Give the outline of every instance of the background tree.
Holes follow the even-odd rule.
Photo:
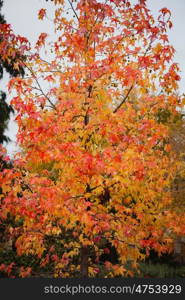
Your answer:
[[[170,132],[171,130],[170,139],[171,147],[175,153],[178,166],[171,187],[172,196],[173,200],[171,204],[171,210],[176,211],[179,216],[183,215],[185,211],[185,154],[185,144],[184,140],[185,136],[185,128],[184,111],[182,110],[179,114],[179,118],[174,122],[170,126]],[[180,234],[177,230],[174,236],[174,253],[176,261],[180,263],[185,263],[185,236]]]
[[[11,78],[21,76],[19,77],[24,77],[24,68],[22,65],[21,60],[25,60],[25,56],[23,56],[23,50],[26,45],[26,39],[14,35],[9,24],[7,24],[5,19],[2,13],[3,1],[0,1],[0,80],[2,80],[5,72],[7,72]],[[6,155],[6,151],[3,145],[4,142],[8,142],[10,141],[9,137],[5,134],[5,130],[6,130],[8,126],[8,122],[10,118],[10,114],[14,112],[12,106],[7,103],[6,99],[6,95],[5,91],[1,90],[0,93],[0,169],[3,173],[3,170],[13,167],[12,162]],[[0,218],[0,250],[7,250],[10,245],[11,245],[12,241],[7,233],[9,226],[15,223],[7,219],[6,221]],[[0,194],[2,193],[2,189],[0,184]],[[0,262],[2,257],[0,252]],[[0,198],[0,203],[1,205],[2,198]]]
[[[18,49],[16,49],[16,38],[14,35],[10,36],[10,25],[6,23],[6,21],[2,13],[3,1],[1,0],[0,3],[0,81],[3,77],[4,71],[5,71],[12,77],[23,76],[24,74],[24,68],[17,62],[20,58],[25,60],[25,57],[21,56]],[[10,140],[9,139],[4,133],[7,128],[8,121],[10,117],[10,113],[14,111],[13,110],[11,106],[6,102],[6,96],[5,92],[1,90],[0,93],[0,145],[4,142],[8,142]]]
[[[19,126],[18,141],[22,150],[16,157],[14,169],[4,172],[1,181],[3,189],[3,204],[2,217],[6,219],[8,212],[14,215],[22,224],[16,244],[18,254],[37,254],[45,265],[52,256],[56,276],[95,276],[99,277],[126,276],[133,275],[125,266],[130,262],[131,268],[137,268],[137,262],[145,258],[153,248],[159,254],[171,250],[172,242],[171,235],[177,229],[182,235],[185,231],[183,223],[184,215],[181,216],[181,223],[178,222],[176,213],[168,208],[172,198],[168,188],[171,184],[176,167],[174,156],[169,143],[169,125],[158,121],[162,111],[168,111],[171,116],[177,116],[176,106],[180,104],[181,99],[177,94],[179,77],[177,64],[173,63],[174,48],[168,44],[167,28],[172,26],[170,18],[171,13],[166,7],[161,10],[157,21],[153,18],[144,0],[133,5],[128,1],[111,0],[102,2],[89,0],[80,0],[75,2],[58,0],[54,20],[57,40],[50,43],[52,58],[48,62],[43,58],[40,49],[46,44],[47,33],[41,33],[35,47],[35,51],[24,64],[30,76],[24,79],[14,78],[9,82],[9,90],[15,88],[16,94],[11,103],[18,113],[16,120]],[[117,262],[105,261],[100,265],[102,255],[109,253],[112,246],[115,252]],[[60,241],[57,248],[54,242],[52,247],[48,250],[48,240]],[[46,14],[46,9],[40,9],[38,18],[43,19]],[[10,233],[16,235],[17,231],[12,228]],[[42,82],[48,83],[47,89]],[[58,247],[62,251],[59,256]],[[68,15],[69,9],[73,15]]]

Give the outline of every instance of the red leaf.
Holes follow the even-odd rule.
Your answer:
[[[38,13],[38,18],[42,20],[45,16],[46,14],[46,9],[40,9]]]

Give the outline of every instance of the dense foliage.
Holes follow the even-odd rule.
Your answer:
[[[14,77],[9,83],[9,91],[13,90],[17,93],[10,103],[17,112],[16,120],[19,127],[17,140],[21,149],[14,160],[14,168],[1,171],[2,201],[1,219],[14,218],[16,225],[9,227],[9,235],[15,242],[17,253],[20,257],[25,255],[37,257],[41,267],[46,266],[52,262],[53,275],[61,277],[85,276],[100,277],[133,276],[139,262],[147,257],[152,249],[160,255],[172,249],[174,234],[185,234],[184,213],[172,210],[170,205],[172,201],[171,186],[177,167],[175,156],[171,148],[169,123],[178,115],[176,107],[181,105],[181,98],[178,94],[179,68],[173,61],[174,49],[168,42],[167,29],[172,27],[170,11],[166,8],[161,9],[157,21],[151,14],[145,0],[141,0],[134,4],[127,0],[85,0],[73,1],[55,0],[56,9],[53,22],[56,40],[49,41],[48,33],[41,33],[34,49],[30,50],[26,63],[20,59],[20,64],[27,69],[29,76],[23,79]],[[21,276],[31,276],[33,269],[29,266],[20,270]],[[47,59],[43,58],[42,48],[46,46],[51,52]],[[40,9],[38,16],[42,20],[47,14],[46,9]],[[24,51],[29,49],[25,42]],[[167,122],[162,118],[169,118]]]

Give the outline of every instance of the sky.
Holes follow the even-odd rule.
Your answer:
[[[37,40],[38,37],[41,32],[53,33],[52,28],[52,20],[39,21],[37,15],[38,11],[42,8],[46,8],[51,18],[54,12],[53,5],[51,1],[46,2],[45,0],[4,0],[3,13],[7,22],[11,24],[14,32],[16,34],[27,37],[30,42],[33,43]],[[171,10],[172,16],[173,27],[168,33],[170,42],[176,50],[174,61],[178,63],[180,67],[181,71],[180,93],[185,93],[185,33],[184,35],[185,27],[185,0],[147,0],[148,6],[151,10],[154,16],[158,16],[158,12],[161,8],[166,7]],[[12,116],[8,128],[7,135],[11,138],[12,142],[8,143],[8,145],[5,145],[9,154],[11,158],[16,151],[16,138],[17,126],[13,120],[16,116]],[[1,82],[0,89],[6,91],[8,80],[8,76],[6,76]],[[6,99],[9,101],[11,99]]]

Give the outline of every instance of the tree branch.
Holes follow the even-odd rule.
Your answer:
[[[128,97],[130,94],[130,93],[132,90],[134,86],[134,84],[132,84],[126,95],[121,102],[116,108],[113,112],[114,113],[116,113],[120,108],[126,101]]]
[[[38,88],[34,87],[35,88],[39,90],[42,94],[48,101],[52,107],[53,109],[57,110],[55,105],[54,105],[50,99],[44,92],[42,89],[42,88],[39,82],[32,69],[29,67],[24,63],[25,67],[30,71],[38,86]]]

